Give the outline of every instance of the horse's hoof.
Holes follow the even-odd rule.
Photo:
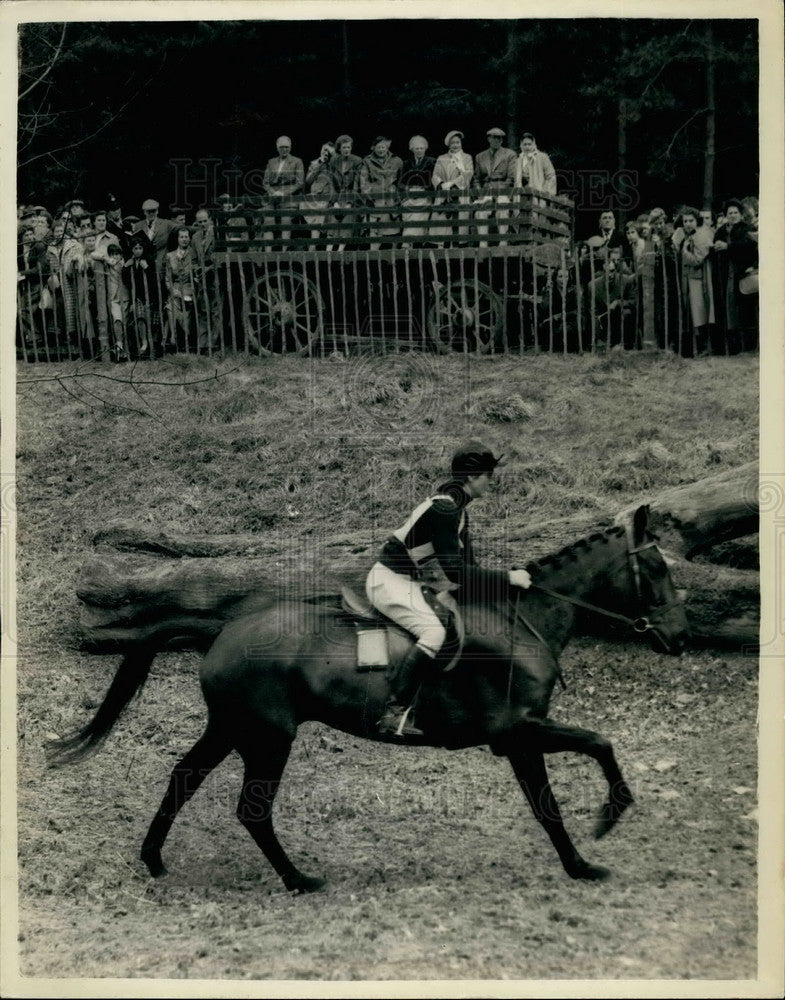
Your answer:
[[[580,863],[568,871],[570,877],[577,880],[594,881],[604,881],[610,878],[612,872],[603,866],[593,865],[582,860]]]
[[[303,894],[317,892],[321,890],[326,884],[326,880],[318,877],[312,877],[299,873],[297,875],[285,881],[286,888],[291,892],[295,894]]]
[[[606,835],[616,824],[627,808],[634,803],[634,797],[626,784],[614,790],[611,799],[602,806],[594,830],[594,839],[599,839]]]
[[[160,852],[152,852],[150,853],[142,852],[141,859],[147,867],[150,874],[153,878],[159,878],[168,874],[168,870],[164,864],[161,857]]]

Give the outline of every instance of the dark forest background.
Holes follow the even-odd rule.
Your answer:
[[[413,132],[424,133],[435,156],[444,151],[443,134],[456,127],[465,132],[464,148],[473,155],[485,147],[485,129],[500,124],[515,150],[522,131],[531,130],[560,173],[560,188],[576,196],[578,230],[593,230],[600,207],[614,207],[623,217],[659,205],[667,209],[684,202],[719,208],[727,197],[758,193],[758,41],[756,20],[727,21],[610,19],[477,20],[288,21],[25,24],[20,31],[18,201],[44,203],[51,209],[78,195],[97,208],[114,192],[127,212],[138,214],[142,199],[154,195],[164,207],[183,198],[182,171],[173,160],[217,159],[207,190],[192,189],[191,204],[209,202],[252,170],[263,169],[281,132],[292,136],[295,154],[307,161],[317,156],[322,142],[348,131],[360,156],[380,130],[393,138],[393,151],[403,155]],[[194,165],[191,178],[204,173]]]

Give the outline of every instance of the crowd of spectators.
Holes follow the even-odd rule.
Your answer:
[[[392,154],[390,138],[379,134],[364,159],[354,153],[350,135],[322,144],[319,155],[306,166],[293,152],[290,137],[281,136],[263,174],[264,195],[254,200],[252,211],[225,193],[217,201],[222,230],[230,242],[261,239],[265,249],[286,249],[295,226],[307,245],[341,251],[356,244],[360,226],[366,247],[437,245],[447,237],[484,247],[491,232],[494,245],[504,245],[519,216],[519,191],[530,188],[536,215],[539,196],[558,198],[555,168],[529,132],[522,136],[519,154],[504,145],[505,133],[495,126],[487,131],[488,148],[473,156],[463,150],[464,133],[453,129],[444,138],[445,153],[429,157],[426,137],[413,135],[405,158]],[[187,343],[199,351],[219,346],[223,306],[214,264],[214,209],[199,208],[188,225],[188,211],[174,204],[164,219],[154,198],[142,202],[142,217],[124,214],[111,195],[107,207],[89,212],[80,198],[68,202],[52,216],[43,205],[19,207],[18,273],[19,335],[24,347],[35,354],[52,329],[80,356],[125,359],[156,356]],[[729,202],[720,217],[682,205],[669,220],[662,208],[643,213],[619,230],[614,211],[601,212],[598,233],[565,250],[578,278],[571,288],[573,310],[591,308],[591,323],[616,343],[640,344],[643,275],[652,280],[660,343],[688,353],[731,352],[754,347],[757,341],[757,199]],[[561,296],[569,295],[569,279],[561,282]],[[569,227],[563,226],[562,243],[568,244]]]
[[[597,321],[610,328],[613,341],[628,346],[640,345],[643,279],[650,279],[653,292],[654,325],[660,346],[670,346],[685,355],[713,353],[724,354],[754,349],[758,342],[758,198],[752,196],[729,200],[720,214],[684,205],[677,206],[670,219],[662,208],[655,208],[628,221],[623,231],[617,228],[614,211],[601,212],[598,233],[577,245],[585,301],[591,302]]]

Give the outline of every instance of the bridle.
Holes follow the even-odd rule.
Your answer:
[[[549,596],[585,609],[608,618],[619,621],[631,627],[641,635],[651,630],[666,649],[668,644],[658,629],[656,623],[681,603],[678,599],[651,609],[645,614],[633,619],[627,616],[550,589],[538,584],[532,583],[529,589],[536,590]],[[641,607],[645,607],[642,585],[641,567],[637,554],[651,548],[657,548],[657,541],[652,539],[637,547],[632,537],[631,525],[625,527],[627,544],[626,555],[633,580],[637,599]]]

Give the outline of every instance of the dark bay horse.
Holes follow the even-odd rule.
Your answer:
[[[419,742],[450,749],[486,744],[498,755],[506,756],[534,813],[550,837],[568,876],[595,881],[607,877],[608,870],[583,860],[569,837],[550,787],[543,755],[570,750],[596,759],[610,788],[594,833],[598,837],[610,830],[633,800],[608,740],[596,733],[555,722],[547,717],[549,702],[559,672],[558,657],[575,628],[576,607],[595,609],[647,633],[662,652],[679,654],[688,626],[663,557],[646,527],[648,510],[641,506],[628,528],[613,527],[589,536],[529,566],[534,586],[485,604],[464,600],[466,642],[455,669],[426,680],[419,695],[417,718],[426,735]],[[270,601],[266,608],[229,622],[215,639],[201,665],[200,679],[209,714],[205,732],[172,771],[168,789],[143,843],[141,856],[153,876],[166,874],[160,851],[176,815],[209,773],[235,749],[246,765],[237,815],[289,890],[303,892],[318,890],[324,881],[301,873],[282,848],[273,829],[272,806],[300,722],[316,720],[355,736],[373,739],[390,690],[386,672],[357,672],[355,631],[342,623],[337,609],[320,603]],[[101,743],[132,696],[142,687],[167,629],[125,657],[97,714],[81,731],[54,746],[53,763],[77,758]],[[392,631],[390,642],[391,661],[398,660],[412,640],[405,633]]]

